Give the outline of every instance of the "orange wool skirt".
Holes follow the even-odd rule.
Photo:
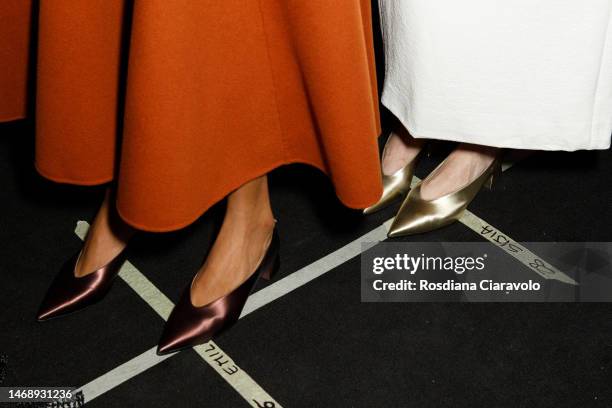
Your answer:
[[[376,203],[381,193],[377,137],[380,130],[372,38],[370,0],[330,2],[326,0],[172,0],[127,1],[123,0],[57,0],[40,2],[39,10],[32,11],[29,0],[3,0],[0,9],[0,122],[26,117],[28,63],[33,64],[31,48],[37,42],[35,110],[36,125],[35,166],[42,176],[57,182],[88,185],[116,182],[118,212],[127,223],[147,231],[175,230],[191,223],[216,202],[246,182],[286,163],[302,163],[312,165],[329,175],[340,200],[349,207],[360,208]],[[37,33],[37,41],[30,41],[30,33]]]

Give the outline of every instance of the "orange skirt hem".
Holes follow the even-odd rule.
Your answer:
[[[0,117],[0,123],[3,123],[15,121],[26,119],[26,116],[22,115],[20,116],[10,116]]]
[[[174,231],[186,227],[194,222],[199,218],[214,205],[231,193],[249,181],[267,174],[272,171],[284,165],[295,164],[303,164],[311,166],[320,171],[328,177],[330,176],[323,167],[314,162],[308,160],[295,158],[297,159],[279,161],[268,166],[263,166],[260,170],[253,172],[253,176],[245,176],[245,181],[233,186],[229,186],[221,196],[214,197],[203,205],[193,216],[189,216],[186,220],[178,223],[162,227],[146,225],[139,222],[126,216],[120,205],[115,204],[118,213],[122,220],[131,226],[142,231],[160,233]],[[33,165],[41,176],[53,182],[83,186],[91,186],[103,184],[111,182],[113,178],[109,179],[92,181],[78,180],[70,180],[60,177],[51,176],[40,169],[36,163]],[[365,208],[375,203],[378,198],[362,202],[355,202],[347,200],[340,196],[336,192],[336,196],[344,206],[354,209],[360,209]]]
[[[93,181],[87,180],[83,180],[71,179],[58,176],[53,176],[48,173],[40,168],[36,162],[34,162],[34,166],[37,172],[43,177],[49,180],[57,183],[77,185],[80,186],[92,186],[99,185],[111,182],[113,179],[113,177]]]

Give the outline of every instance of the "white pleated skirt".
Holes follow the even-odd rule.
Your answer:
[[[414,137],[447,140],[508,148],[550,150],[606,149],[610,147],[612,128],[612,0],[468,0],[456,1],[434,0],[379,0],[387,71],[381,101],[404,125]]]

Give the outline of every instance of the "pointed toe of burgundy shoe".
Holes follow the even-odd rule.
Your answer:
[[[233,324],[237,321],[249,291],[247,291],[244,284],[233,292],[205,306],[198,307],[191,304],[190,290],[191,284],[186,287],[179,301],[173,310],[164,327],[162,334],[158,343],[157,354],[164,355],[205,343],[212,339],[213,335],[218,335],[224,328]]]
[[[191,301],[191,287],[193,280],[187,285],[167,321],[160,339],[158,343],[157,354],[162,355],[171,353],[205,343],[209,341],[234,324],[239,318],[247,299],[259,278],[268,279],[275,273],[279,266],[279,239],[275,229],[272,240],[265,255],[257,268],[251,276],[230,293],[204,306],[194,306]]]
[[[172,353],[180,350],[180,348],[174,348],[172,342],[168,342],[164,343],[160,340],[156,352],[156,354],[160,356],[170,354]]]
[[[70,303],[62,302],[57,302],[47,297],[45,297],[40,306],[36,316],[36,321],[44,321],[56,317],[67,314],[71,312]]]
[[[181,300],[173,310],[168,320],[165,325],[157,347],[157,355],[164,355],[173,353],[188,347],[192,344],[196,344],[200,342],[204,342],[207,340],[198,336],[199,334],[196,328],[190,330],[186,324],[187,322],[186,317],[190,310],[182,305],[184,296],[181,296]]]
[[[82,251],[76,253],[66,261],[52,282],[40,306],[36,316],[38,321],[44,321],[80,310],[99,301],[106,295],[125,260],[125,249],[107,264],[93,272],[81,277],[75,276],[74,271]]]
[[[57,307],[53,307],[56,306],[47,302],[43,301],[43,302],[40,306],[38,311],[36,315],[36,321],[42,321],[47,320],[60,315],[63,314],[62,311],[63,308],[61,306]]]

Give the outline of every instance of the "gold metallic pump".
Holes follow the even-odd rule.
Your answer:
[[[424,181],[434,176],[444,164],[446,160],[439,165],[422,181],[411,190],[399,210],[392,224],[388,234],[389,238],[428,232],[452,223],[460,218],[465,210],[484,185],[491,190],[494,178],[501,173],[501,158],[499,154],[488,167],[477,177],[472,181],[455,191],[433,200],[424,200],[421,195],[421,187]]]
[[[397,199],[406,195],[410,189],[412,180],[416,166],[427,146],[423,145],[417,155],[398,171],[391,175],[382,175],[383,192],[379,201],[373,205],[363,210],[363,214],[366,215],[371,214],[388,206]],[[383,159],[385,156],[385,151],[387,147],[386,143],[382,155]]]

